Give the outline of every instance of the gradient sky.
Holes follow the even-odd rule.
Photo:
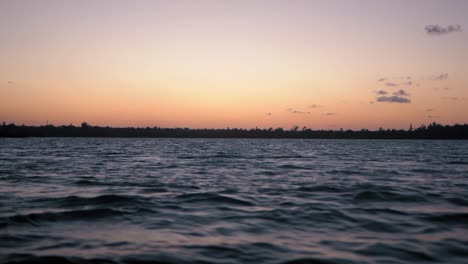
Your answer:
[[[298,1],[291,0],[247,1],[174,1],[132,1],[0,0],[0,121],[38,125],[48,122],[57,125],[79,124],[84,120],[92,125],[213,128],[237,127],[252,128],[305,126],[315,129],[406,128],[432,122],[451,124],[468,122],[468,1],[441,0],[437,1],[424,0]],[[438,35],[425,30],[427,25],[440,25]],[[454,31],[442,32],[452,24]]]

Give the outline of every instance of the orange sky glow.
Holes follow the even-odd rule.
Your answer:
[[[111,126],[218,128],[258,128],[304,126],[314,129],[408,128],[410,123],[417,126],[435,121],[443,124],[466,123],[468,118],[468,34],[465,30],[434,33],[426,29],[426,25],[459,25],[468,27],[468,2],[463,1],[415,1],[313,1],[28,1],[1,1],[0,6],[0,59],[0,120],[9,123],[39,125],[47,123],[58,125],[79,124],[84,120],[92,125]],[[399,13],[398,20],[391,14]]]

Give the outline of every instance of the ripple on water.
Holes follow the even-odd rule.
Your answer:
[[[465,159],[468,155],[468,141],[327,140],[213,139],[162,139],[32,138],[18,140],[0,139],[0,263],[268,263],[465,263],[468,256],[468,167]]]

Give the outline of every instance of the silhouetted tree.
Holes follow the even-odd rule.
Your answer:
[[[445,126],[436,123],[432,123],[427,126],[423,125],[413,130],[380,129],[375,131],[370,131],[366,129],[362,129],[357,131],[340,129],[338,130],[313,130],[303,127],[301,131],[297,125],[288,130],[283,130],[283,128],[275,128],[261,129],[257,128],[248,130],[235,128],[221,129],[201,129],[148,127],[142,128],[118,128],[91,126],[84,121],[79,128],[73,125],[65,126],[55,126],[51,125],[43,126],[17,126],[12,123],[7,125],[4,121],[0,127],[0,137],[171,137],[218,138],[325,138],[338,139],[342,138],[393,139],[468,139],[468,124],[461,125]]]

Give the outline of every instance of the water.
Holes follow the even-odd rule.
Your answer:
[[[47,138],[43,139],[0,139],[0,263],[18,262],[69,263],[95,262],[100,263],[232,263],[412,263],[417,262],[466,263],[468,256],[468,141],[324,140],[170,139],[84,139]]]

